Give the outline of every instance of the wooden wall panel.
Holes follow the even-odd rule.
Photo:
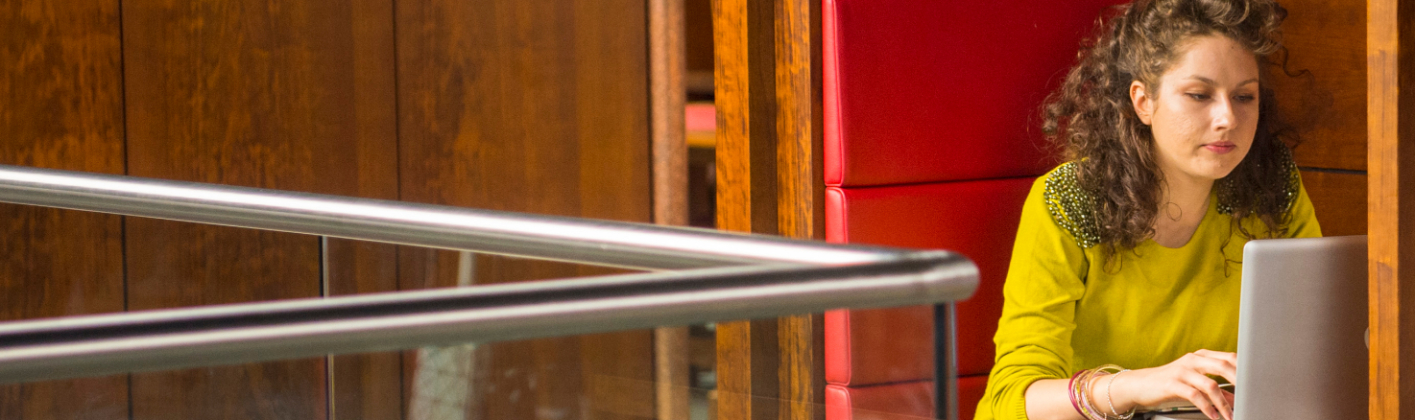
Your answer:
[[[1364,2],[1317,0],[1289,0],[1281,3],[1290,12],[1283,25],[1284,41],[1289,51],[1285,72],[1304,73],[1294,77],[1285,75],[1282,69],[1269,69],[1269,81],[1279,95],[1279,106],[1289,121],[1300,131],[1305,142],[1296,149],[1296,157],[1301,167],[1366,171],[1366,100],[1364,87],[1366,82],[1365,49],[1366,20]]]
[[[0,84],[0,163],[119,174],[123,174],[123,127],[120,28],[117,1],[58,2],[37,0],[0,2],[0,60],[7,70]],[[14,205],[0,205],[0,287],[0,321],[123,311],[122,218],[115,216]],[[118,419],[127,417],[127,376],[116,376],[0,387],[0,418],[49,419]]]
[[[1302,172],[1304,187],[1312,200],[1324,236],[1366,235],[1367,231],[1367,207],[1366,203],[1367,179],[1366,174],[1307,170]]]
[[[386,2],[258,1],[179,2],[129,1],[123,4],[129,171],[132,175],[280,189],[393,198],[396,176],[390,12]],[[309,236],[131,219],[127,231],[130,309],[142,309],[320,296],[320,239]],[[324,358],[133,375],[133,418],[320,418],[328,416],[326,362]],[[358,268],[344,262],[359,256],[355,254],[332,255],[341,267],[330,275],[356,283],[331,288],[342,291],[385,288],[394,283],[391,259]],[[391,255],[390,249],[364,248],[367,255]],[[361,369],[387,376],[389,368]],[[331,249],[339,254],[350,248],[336,243]],[[385,397],[396,404],[397,393]],[[397,384],[396,375],[384,381]]]
[[[505,0],[489,1],[419,0],[397,2],[398,86],[401,196],[404,200],[491,209],[651,222],[646,4],[643,0],[581,2]],[[485,367],[485,378],[471,384],[485,393],[475,397],[472,418],[532,418],[550,416],[569,418],[639,418],[653,415],[652,334],[646,331],[608,335],[538,340],[478,346],[472,365]],[[479,256],[475,264],[476,283],[571,277],[604,271],[569,265]],[[403,288],[456,286],[455,253],[402,248],[400,254]],[[609,384],[645,383],[648,395],[636,395]],[[406,370],[413,371],[421,362],[413,355]]]
[[[1316,0],[1294,0],[1282,3],[1290,11],[1283,27],[1289,54],[1285,72],[1274,68],[1270,80],[1279,94],[1279,108],[1302,136],[1304,142],[1295,149],[1296,160],[1302,168],[1307,190],[1313,201],[1325,236],[1366,234],[1366,102],[1364,86],[1366,82],[1365,49],[1366,14],[1363,3]]]
[[[345,55],[351,54],[352,84],[340,87],[351,91],[353,121],[344,120],[344,124],[353,123],[352,148],[326,142],[328,162],[321,168],[337,171],[344,182],[319,186],[323,193],[393,200],[398,199],[396,87],[394,47],[393,4],[388,1],[358,1],[349,3],[352,49],[336,52]],[[402,359],[400,352],[334,356],[330,372],[330,418],[338,420],[397,420],[403,418]],[[333,296],[398,290],[397,246],[339,239],[328,239],[326,250],[328,294]]]
[[[402,382],[403,362],[400,352],[333,356],[330,371],[332,376],[329,418],[354,420],[365,419],[401,419],[404,407]],[[327,267],[329,279],[329,296],[366,293],[394,291],[398,289],[397,250],[396,246],[336,239],[329,239],[327,250]]]

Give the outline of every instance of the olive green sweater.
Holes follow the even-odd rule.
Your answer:
[[[1244,240],[1217,194],[1210,195],[1208,210],[1188,243],[1178,248],[1166,248],[1148,239],[1132,250],[1120,251],[1109,266],[1104,266],[1104,246],[1094,244],[1094,228],[1084,223],[1091,220],[1086,198],[1076,193],[1074,164],[1064,164],[1036,181],[1026,199],[1004,288],[1004,308],[995,337],[996,359],[975,419],[1027,419],[1023,393],[1036,380],[1068,378],[1074,372],[1110,363],[1133,369],[1161,366],[1197,349],[1236,352],[1239,291]],[[1322,235],[1311,204],[1295,171],[1289,190],[1290,223],[1286,237],[1314,237]],[[1267,237],[1267,229],[1256,218],[1243,219],[1243,226],[1259,237]]]

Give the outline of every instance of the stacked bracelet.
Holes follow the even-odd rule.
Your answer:
[[[1123,373],[1129,371],[1129,369],[1124,369],[1112,375],[1111,374],[1106,390],[1107,402],[1111,412],[1116,419],[1125,420],[1131,419],[1135,413],[1135,409],[1132,407],[1127,413],[1123,414],[1119,413],[1115,408],[1111,395],[1111,390],[1113,387],[1113,383],[1118,376]]]
[[[1092,385],[1104,376],[1112,376],[1111,383],[1113,383],[1114,376],[1127,370],[1115,365],[1105,365],[1093,369],[1083,370],[1073,375],[1068,385],[1070,401],[1078,413],[1088,420],[1101,420],[1116,419],[1127,420],[1134,416],[1134,409],[1123,415],[1117,412],[1110,397],[1110,391],[1107,387],[1107,402],[1110,406],[1111,411],[1115,416],[1111,417],[1095,406],[1092,390]]]
[[[1069,399],[1074,409],[1084,417],[1085,414],[1078,402],[1078,397],[1077,392],[1076,381],[1078,377],[1087,372],[1086,369],[1075,373],[1070,379],[1068,385]]]

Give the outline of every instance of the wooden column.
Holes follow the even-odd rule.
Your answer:
[[[648,0],[650,117],[651,122],[653,219],[658,225],[685,226],[688,221],[687,144],[685,140],[685,85],[684,0]],[[658,420],[686,420],[690,417],[689,390],[688,327],[658,327],[654,331],[654,348],[656,416]]]
[[[1415,362],[1403,363],[1415,359],[1415,286],[1407,287],[1415,278],[1415,0],[1369,0],[1368,5],[1367,50],[1368,66],[1368,124],[1370,295],[1370,418],[1376,420],[1415,419],[1415,409],[1403,408],[1401,401],[1415,401]]]
[[[808,239],[823,239],[823,182],[821,159],[820,2],[815,0],[717,0],[713,2],[715,55],[716,103],[718,109],[717,156],[718,228],[728,230],[779,235]],[[720,419],[823,419],[823,340],[821,315],[813,314],[772,319],[725,323],[718,326],[718,414]]]

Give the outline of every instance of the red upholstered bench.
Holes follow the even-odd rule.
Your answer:
[[[1118,0],[1079,0],[1059,2],[1012,0],[919,1],[915,0],[825,0],[823,4],[823,57],[825,122],[826,234],[829,241],[957,250],[975,260],[982,273],[981,285],[975,297],[956,306],[960,418],[970,418],[983,391],[994,356],[992,338],[1002,305],[1001,289],[1023,200],[1033,179],[1057,163],[1046,153],[1037,124],[1040,103],[1074,61],[1080,39],[1091,32],[1101,11]],[[934,363],[932,307],[833,312],[825,315],[827,420],[934,418]]]

